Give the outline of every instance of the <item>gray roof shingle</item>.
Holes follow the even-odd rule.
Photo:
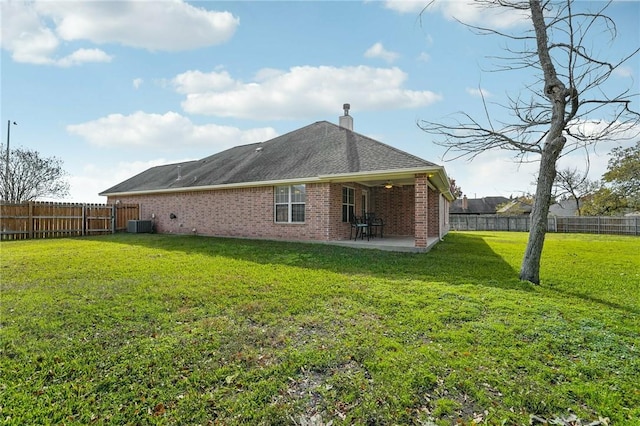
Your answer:
[[[458,199],[453,202],[450,207],[450,214],[496,214],[497,206],[509,202],[511,199],[501,196],[490,196],[488,197],[478,198]],[[466,209],[462,208],[465,201],[467,205]]]
[[[199,160],[153,167],[104,191],[101,195],[130,192],[199,187],[204,186],[309,178],[320,176],[363,172],[433,167],[437,165],[337,125],[324,121],[320,121],[264,142],[234,147]]]

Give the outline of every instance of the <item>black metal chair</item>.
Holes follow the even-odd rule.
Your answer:
[[[370,235],[368,222],[361,217],[353,216],[351,220],[350,240],[355,229],[355,236],[354,241],[357,240],[358,236],[363,240],[366,233],[368,241],[370,239]]]
[[[378,229],[380,233],[380,238],[383,238],[383,232],[384,222],[382,218],[376,217],[375,213],[367,213],[366,215],[369,233],[374,237],[378,237]]]

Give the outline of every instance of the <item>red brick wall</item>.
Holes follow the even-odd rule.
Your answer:
[[[428,237],[439,237],[440,219],[439,215],[440,213],[440,209],[439,205],[440,199],[438,192],[434,189],[428,186],[428,202],[427,225],[427,233]]]
[[[414,235],[415,222],[414,215],[414,211],[415,195],[414,186],[410,185],[409,186],[393,187],[389,189],[381,187],[377,188],[371,188],[372,196],[371,211],[384,220],[384,235],[409,236]]]
[[[388,189],[380,187],[369,188],[355,183],[322,183],[306,185],[306,210],[305,223],[274,223],[274,187],[241,188],[221,190],[149,195],[109,197],[108,203],[113,203],[118,199],[123,203],[135,203],[140,205],[140,219],[153,219],[158,233],[200,234],[207,235],[300,240],[337,240],[350,238],[350,224],[342,222],[342,187],[347,186],[355,189],[355,209],[357,216],[361,213],[362,192],[365,188],[369,193],[370,210],[385,221],[384,235],[415,236],[417,247],[426,247],[426,237],[438,236],[439,222],[439,194],[428,186],[426,175],[417,175],[415,186],[410,185]],[[176,215],[176,219],[169,219],[172,213]]]
[[[416,175],[415,184],[415,247],[427,247],[428,225],[428,219],[427,215],[429,191],[428,190],[427,176],[423,174]]]
[[[349,238],[350,232],[350,223],[342,222],[342,190],[343,186],[348,186],[357,189],[355,184],[329,184],[329,198],[330,202],[329,211],[329,240],[340,240]],[[356,204],[360,202],[357,190],[356,190],[355,199]],[[356,212],[357,211],[357,204],[356,207]]]
[[[230,236],[256,238],[276,238],[298,240],[330,240],[329,209],[328,201],[331,196],[330,184],[306,184],[306,214],[304,223],[274,223],[274,187],[241,188],[233,189],[165,194],[110,197],[108,202],[113,202],[117,199],[124,203],[138,203],[140,207],[140,219],[147,220],[154,218],[157,232],[185,234],[195,233],[205,235]],[[173,212],[177,219],[169,218]]]

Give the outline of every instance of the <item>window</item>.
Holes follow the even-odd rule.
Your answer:
[[[300,185],[284,186],[279,186],[275,188],[275,221],[283,223],[297,223],[305,221],[305,207],[306,193],[305,184]]]
[[[355,189],[347,187],[343,187],[342,194],[342,222],[351,222],[354,216],[355,212]]]

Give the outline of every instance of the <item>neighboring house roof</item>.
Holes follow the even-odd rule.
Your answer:
[[[466,198],[466,196],[461,199],[455,200],[451,205],[450,210],[450,214],[469,214],[473,215],[486,214],[495,214],[498,205],[506,203],[510,201],[510,199],[502,196],[494,196],[479,198]]]
[[[577,216],[577,210],[576,203],[574,199],[566,199],[568,200],[563,200],[557,203],[552,204],[549,208],[549,215],[552,216],[564,217],[569,216]],[[582,206],[582,201],[579,201],[580,206]]]
[[[371,184],[372,179],[399,181],[404,178],[412,178],[417,173],[432,173],[431,182],[450,199],[454,199],[450,192],[448,177],[442,167],[340,126],[324,121],[320,121],[264,142],[238,146],[199,160],[153,167],[104,191],[100,195],[116,195],[184,191],[228,187],[265,185],[279,182],[344,181],[363,179]]]
[[[531,213],[533,205],[528,202],[524,202],[518,199],[514,199],[507,204],[497,209],[496,213],[504,215],[527,215]]]

